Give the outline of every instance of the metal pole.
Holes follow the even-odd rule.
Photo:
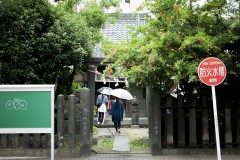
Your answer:
[[[219,133],[218,118],[217,114],[217,110],[216,99],[215,86],[213,86],[211,87],[212,91],[213,105],[214,114],[215,128],[216,145],[217,149],[217,154],[218,160],[221,160],[221,153],[220,146]]]
[[[54,87],[52,87],[51,90],[51,160],[54,160]]]

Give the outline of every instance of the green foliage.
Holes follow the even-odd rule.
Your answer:
[[[105,21],[106,17],[106,15],[102,9],[99,5],[100,4],[95,3],[94,1],[90,1],[90,2],[86,4],[86,5],[82,10],[81,8],[80,13],[84,16],[85,16],[87,22],[89,26],[96,26],[97,28],[101,28],[104,23],[103,22]],[[92,9],[89,9],[90,8]]]
[[[93,150],[100,151],[111,151],[113,147],[114,141],[114,139],[110,138],[100,138],[98,139],[98,143],[97,145],[93,145],[91,149]]]
[[[93,134],[98,134],[99,131],[97,127],[93,126]]]
[[[216,2],[214,1],[207,3],[203,6],[194,7],[185,0],[159,0],[145,3],[153,15],[153,17],[147,19],[148,23],[144,26],[139,27],[136,29],[132,29],[132,33],[129,41],[120,44],[106,43],[103,48],[107,55],[106,60],[111,59],[115,61],[113,65],[109,65],[105,71],[106,75],[110,71],[119,70],[119,72],[127,77],[130,83],[135,86],[143,86],[147,85],[153,88],[157,88],[163,93],[168,93],[171,88],[176,84],[185,81],[189,83],[198,83],[197,67],[204,58],[211,57],[217,57],[226,63],[231,62],[231,55],[224,49],[224,44],[231,42],[236,42],[236,39],[239,39],[239,32],[233,36],[233,31],[238,28],[233,29],[229,26],[237,26],[239,23],[234,15],[230,20],[223,16],[227,12],[225,1]]]
[[[0,42],[0,84],[55,84],[57,88],[57,92],[63,94],[67,93],[71,90],[74,74],[82,70],[84,57],[92,55],[94,47],[101,39],[101,35],[99,30],[104,24],[107,18],[103,11],[104,8],[99,4],[92,3],[93,8],[87,7],[78,13],[76,7],[80,0],[68,0],[60,3],[56,6],[51,5],[47,0],[1,0],[0,11],[0,33],[1,37]]]
[[[41,83],[41,78],[34,73],[35,67],[38,66],[35,48],[38,44],[36,40],[41,34],[47,32],[47,28],[51,26],[54,22],[54,17],[50,15],[53,13],[48,3],[44,0],[34,1],[19,0],[15,1],[7,1],[3,0],[1,4],[0,15],[1,24],[0,27],[1,38],[0,43],[1,69],[1,83],[26,83],[37,82]]]
[[[131,150],[132,151],[145,151],[150,149],[150,146],[149,139],[143,138],[136,138],[138,139],[134,139],[131,141],[129,143]]]
[[[71,87],[72,91],[73,91],[77,89],[79,89],[85,87],[85,84],[81,82],[73,82],[72,85],[72,89]]]

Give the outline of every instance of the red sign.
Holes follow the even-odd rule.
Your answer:
[[[215,86],[221,84],[224,80],[226,76],[226,68],[223,62],[217,58],[213,57],[210,57],[203,60],[198,67],[198,75],[201,81],[205,84],[209,86]]]

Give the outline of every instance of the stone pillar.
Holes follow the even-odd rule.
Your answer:
[[[17,134],[11,134],[12,142],[12,147],[14,148],[18,148],[19,146],[19,135]]]
[[[166,135],[165,133],[167,146],[168,145],[172,145],[174,144],[173,133],[173,103],[172,98],[169,94],[166,98],[166,105],[167,111],[165,124],[166,130]]]
[[[150,128],[151,120],[151,116],[150,111],[151,113],[150,99],[150,91],[151,93],[150,88],[149,86],[146,86],[146,105],[148,120],[148,125],[149,135],[149,139],[151,139],[151,126]]]
[[[75,128],[78,134],[78,130],[79,132],[81,127],[80,124],[81,116],[80,118],[81,114],[81,110],[80,101],[80,90],[82,89],[78,88],[80,89],[76,89],[73,93],[76,97],[76,101],[75,116],[76,126],[75,127],[77,128]]]
[[[68,109],[69,114],[68,127],[68,131],[69,143],[69,147],[70,149],[74,149],[75,147],[75,113],[76,97],[73,95],[69,95],[68,98],[68,107],[69,111]]]
[[[40,149],[41,143],[41,138],[40,134],[34,134],[34,148],[38,149],[39,147]]]
[[[134,97],[134,98],[131,102],[132,107],[131,110],[132,114],[131,112],[132,118],[132,123],[131,127],[134,128],[139,128],[139,111],[138,107],[139,103],[136,97]]]
[[[2,134],[0,135],[1,137],[1,141],[0,146],[1,144],[0,148],[3,149],[7,148],[7,134]]]
[[[90,138],[91,136],[90,131],[91,127],[90,129],[91,118],[92,119],[94,118],[90,116],[92,112],[90,105],[90,89],[86,88],[82,88],[81,90],[80,88],[80,98],[81,114],[80,118],[81,116],[80,127],[81,125],[80,134],[80,156],[90,156],[91,152],[90,151]]]
[[[197,136],[196,125],[197,127],[196,120],[196,107],[195,100],[193,100],[190,102],[189,113],[189,146],[196,146],[197,144]]]
[[[202,98],[202,143],[205,148],[207,146],[205,145],[203,144],[209,144],[209,116],[207,102],[207,98],[208,97],[204,96]]]
[[[150,98],[149,105],[150,109],[149,112],[151,120],[150,122],[151,122],[149,126],[151,129],[150,135],[151,139],[151,151],[152,155],[161,155],[162,153],[161,136],[161,98],[158,90],[156,90],[150,89]]]
[[[185,141],[186,143],[185,138],[185,116],[184,101],[184,97],[181,95],[179,95],[177,99],[178,101],[178,144],[181,146],[185,146]]]
[[[90,94],[88,98],[89,100],[90,98],[90,117],[92,117],[90,120],[90,131],[92,135],[93,132],[93,114],[95,98],[95,77],[96,67],[94,65],[90,65],[89,67],[88,65],[87,80],[87,88],[91,89],[90,90]]]
[[[23,134],[23,147],[25,148],[29,148],[30,140],[29,134]]]
[[[57,96],[57,132],[58,142],[58,146],[59,148],[63,148],[63,144],[64,132],[64,106],[63,108],[64,104],[64,96],[61,94]]]

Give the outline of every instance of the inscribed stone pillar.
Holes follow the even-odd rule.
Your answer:
[[[178,101],[178,144],[182,146],[185,146],[185,115],[184,102],[184,98],[181,94],[180,97],[179,95],[177,99]]]
[[[80,103],[80,88],[78,89],[76,89],[73,94],[76,96],[76,109],[75,116],[77,117],[75,117],[77,121],[80,121],[80,114],[81,110]],[[79,125],[79,123],[76,124],[76,128],[78,131]]]
[[[76,99],[75,95],[69,95],[68,98],[68,105],[69,111],[68,109],[69,114],[68,127],[68,131],[69,143],[69,147],[70,149],[74,149],[75,147],[75,124],[76,126],[75,121],[75,111]]]
[[[173,103],[172,98],[169,94],[166,98],[166,107],[168,111],[166,115],[166,119],[165,123],[166,129],[166,135],[165,133],[167,140],[167,144],[169,145],[173,145],[174,141],[173,143]]]
[[[148,120],[148,125],[149,135],[149,139],[151,139],[151,126],[150,128],[151,120],[151,113],[150,115],[151,111],[150,98],[150,87],[148,86],[146,86],[146,105]]]
[[[196,126],[197,128],[196,119],[196,107],[195,100],[193,100],[190,102],[189,113],[189,146],[196,146],[197,144],[197,135]]]
[[[87,88],[91,89],[90,90],[90,94],[88,98],[90,99],[90,117],[92,117],[90,120],[91,120],[90,123],[90,131],[92,135],[93,131],[93,112],[95,99],[95,75],[96,67],[94,65],[90,65],[89,67],[88,65],[87,80]]]
[[[150,92],[150,100],[149,104],[151,109],[149,110],[151,115],[151,123],[149,127],[151,128],[151,149],[152,155],[158,155],[162,154],[161,136],[161,98],[159,93],[157,90],[151,89]]]
[[[208,111],[207,100],[206,96],[203,96],[202,99],[202,144],[205,146],[203,147],[207,147],[203,144],[209,144],[209,115]]]
[[[86,88],[82,88],[80,91],[80,98],[81,114],[80,118],[81,116],[80,127],[81,125],[80,134],[80,156],[90,156],[91,152],[90,151],[90,136],[90,125],[92,117],[90,116],[90,112],[92,112],[90,108],[90,98],[89,100],[90,93],[90,89]]]

